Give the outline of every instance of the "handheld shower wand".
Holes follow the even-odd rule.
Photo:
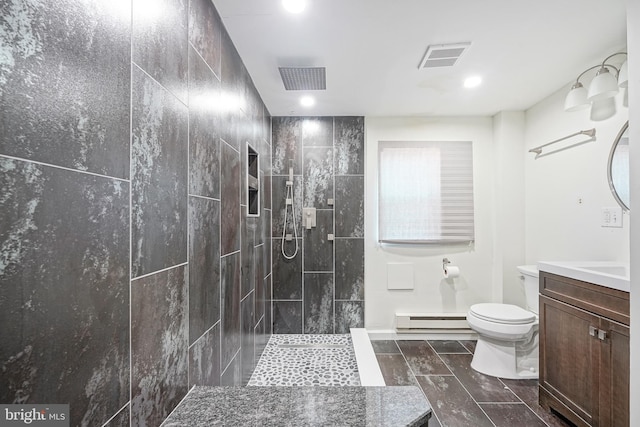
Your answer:
[[[290,159],[289,170],[289,181],[290,185],[293,185],[293,161],[294,160]]]
[[[285,209],[284,216],[283,230],[281,246],[282,255],[289,260],[293,259],[298,254],[299,246],[297,235],[297,228],[295,218],[295,216],[293,182],[293,160],[289,159],[289,175],[286,184]],[[295,249],[292,255],[287,255],[285,248],[285,242],[293,239],[295,244]],[[289,206],[291,206],[291,220],[293,231],[293,236],[286,233],[288,212],[289,210]]]

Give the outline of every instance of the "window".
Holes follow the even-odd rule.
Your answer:
[[[380,141],[378,150],[379,170],[379,241],[385,243],[446,243],[469,242],[474,240],[473,169],[472,143],[468,141],[436,142],[402,142]]]

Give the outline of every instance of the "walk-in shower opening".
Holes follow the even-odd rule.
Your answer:
[[[250,386],[336,386],[385,385],[365,329],[352,329],[351,334],[333,335],[287,335],[283,334],[272,335],[264,351],[248,384]]]

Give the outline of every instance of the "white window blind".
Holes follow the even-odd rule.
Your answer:
[[[474,240],[473,167],[472,142],[468,141],[426,142],[415,142],[379,141],[379,241],[385,243],[446,243],[469,242]]]

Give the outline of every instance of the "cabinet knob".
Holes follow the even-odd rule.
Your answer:
[[[598,339],[605,341],[607,337],[607,332],[603,330],[598,330]]]
[[[595,337],[597,335],[598,329],[592,326],[589,326],[589,335],[593,337]]]

